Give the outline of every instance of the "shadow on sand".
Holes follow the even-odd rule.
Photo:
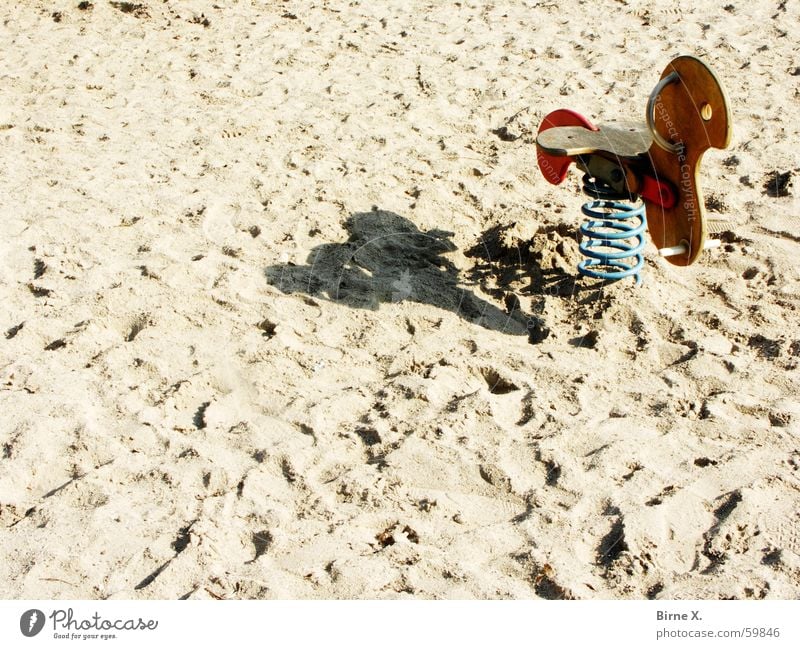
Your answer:
[[[421,231],[409,220],[393,212],[374,210],[353,215],[345,222],[349,235],[345,242],[322,244],[314,248],[302,266],[290,263],[268,267],[265,271],[267,281],[285,293],[298,293],[326,299],[355,308],[377,310],[381,303],[410,301],[427,304],[450,311],[475,324],[511,335],[528,335],[531,342],[537,342],[541,335],[538,319],[525,314],[513,294],[505,302],[507,308],[503,310],[473,294],[465,285],[462,274],[446,254],[457,250],[452,240],[453,233],[440,230]]]

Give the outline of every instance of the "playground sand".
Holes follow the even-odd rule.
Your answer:
[[[600,0],[564,13],[556,3],[428,3],[393,0],[370,7],[340,2],[107,2],[25,1],[0,6],[3,88],[0,106],[0,521],[0,598],[795,598],[800,596],[800,329],[798,102],[798,3],[697,3],[693,8],[647,9],[653,3]],[[534,134],[545,113],[567,106],[596,121],[643,119],[646,99],[669,61],[680,53],[703,56],[728,88],[735,123],[730,150],[707,152],[699,177],[710,218],[726,220],[721,245],[688,269],[669,265],[648,245],[642,286],[576,281],[579,173],[557,187],[546,184],[535,164]]]

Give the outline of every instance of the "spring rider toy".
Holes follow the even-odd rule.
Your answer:
[[[584,237],[579,249],[586,258],[577,268],[582,275],[599,279],[616,280],[632,276],[640,284],[645,242],[643,233],[647,229],[660,254],[673,264],[685,267],[695,262],[704,250],[719,245],[719,240],[710,238],[698,176],[702,155],[710,147],[725,149],[730,143],[732,118],[726,94],[719,80],[703,61],[693,56],[680,56],[668,64],[648,100],[644,123],[615,123],[596,126],[579,114],[569,109],[559,109],[548,114],[540,125],[536,141],[538,165],[546,180],[553,184],[563,183],[572,162],[583,172],[583,191],[594,200],[584,204],[581,212],[590,219],[579,227]]]

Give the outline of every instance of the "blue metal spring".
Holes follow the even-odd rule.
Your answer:
[[[584,192],[599,198],[582,205],[582,213],[591,219],[580,226],[580,231],[585,238],[579,245],[580,252],[588,258],[578,263],[578,270],[582,275],[598,279],[617,280],[633,276],[637,285],[641,283],[640,272],[644,264],[643,252],[645,245],[644,232],[646,228],[645,206],[642,201],[638,206],[612,199],[628,197],[616,193],[613,189],[607,186],[591,184],[584,177]]]

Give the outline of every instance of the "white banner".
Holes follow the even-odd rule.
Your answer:
[[[690,646],[794,648],[800,646],[798,630],[800,603],[793,601],[671,601],[553,601],[191,601],[6,601],[0,602],[0,647],[72,647],[76,646],[143,647],[231,646],[240,643],[261,647],[340,647],[374,649],[408,649],[412,647],[479,647],[483,649],[510,646],[540,647],[582,646],[647,647]]]

